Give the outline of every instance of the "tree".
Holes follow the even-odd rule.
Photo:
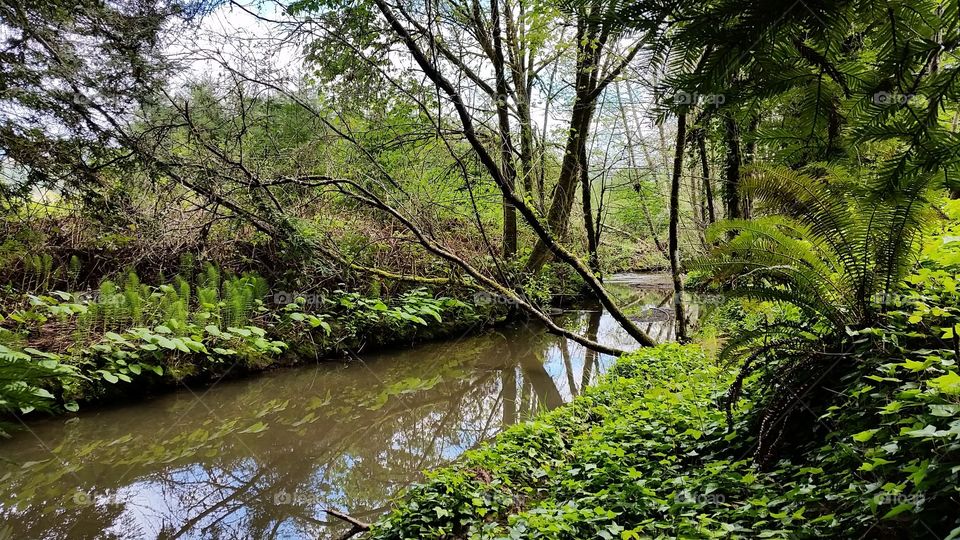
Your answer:
[[[820,4],[814,9],[779,9],[772,1],[748,4],[723,0],[709,3],[677,2],[656,41],[663,47],[684,52],[684,57],[666,65],[670,75],[663,93],[707,97],[717,104],[709,116],[720,116],[725,149],[724,200],[729,220],[711,226],[711,241],[730,235],[708,262],[693,262],[689,267],[712,270],[717,280],[732,285],[734,293],[796,306],[803,314],[802,322],[773,325],[729,342],[725,357],[742,361],[741,377],[731,390],[731,402],[736,400],[745,377],[762,369],[760,389],[765,395],[755,423],[760,437],[759,460],[769,464],[802,403],[830,404],[831,394],[823,391],[843,375],[842,355],[850,331],[876,321],[876,298],[889,295],[913,260],[914,242],[937,188],[956,188],[960,166],[956,117],[960,95],[960,64],[954,60],[960,41],[958,5],[933,2],[909,5],[838,1]],[[616,18],[639,24],[658,3],[639,1],[623,5]],[[703,51],[697,67],[689,69],[694,51]],[[765,165],[755,164],[756,155],[762,152]]]
[[[33,185],[42,184],[68,190],[80,190],[88,197],[96,197],[99,171],[129,157],[129,153],[119,148],[119,140],[111,120],[128,116],[137,105],[152,99],[172,68],[162,53],[164,32],[175,20],[187,21],[206,8],[202,3],[188,4],[177,2],[146,3],[132,0],[63,2],[26,2],[17,0],[0,4],[0,27],[4,29],[5,45],[0,54],[0,151],[7,162],[16,164],[25,173],[13,184],[23,193]]]
[[[684,112],[678,116],[677,127],[676,146],[670,192],[669,248],[669,255],[673,288],[673,299],[677,341],[684,342],[688,341],[687,331],[686,316],[683,304],[683,285],[680,266],[679,245],[679,215],[680,209],[679,200],[681,179],[683,168],[683,158],[687,135],[686,124],[687,116]]]
[[[606,16],[616,5],[602,0],[591,0],[577,6],[575,12],[577,33],[575,37],[576,51],[573,106],[559,175],[553,189],[551,202],[546,218],[546,223],[551,234],[560,239],[564,238],[579,183],[584,197],[589,197],[588,173],[589,169],[586,147],[598,99],[610,83],[616,79],[641,49],[642,42],[632,43],[622,54],[618,54],[615,45],[627,32],[629,28]],[[546,242],[540,239],[535,246],[527,263],[527,271],[536,272],[548,261],[552,254]],[[597,247],[590,236],[594,233],[588,230],[591,253],[595,253]],[[584,200],[585,217],[590,215],[589,200]]]
[[[508,206],[516,209],[518,214],[541,242],[561,261],[571,266],[629,334],[642,344],[650,344],[654,341],[637,327],[617,306],[595,274],[570,250],[563,246],[547,225],[542,222],[530,199],[519,193],[509,169],[502,167],[504,159],[503,144],[506,136],[493,132],[493,140],[498,143],[491,149],[489,131],[484,118],[475,105],[493,87],[473,69],[462,62],[438,36],[447,37],[449,30],[432,26],[436,21],[427,14],[418,14],[426,20],[419,19],[405,4],[374,0],[371,7],[375,7],[387,27],[384,31],[400,42],[403,53],[433,86],[441,99],[433,114],[419,100],[420,109],[438,130],[452,121],[459,124],[456,131],[470,148],[473,160],[480,165],[501,194]],[[431,252],[465,268],[465,261],[430,241]],[[633,56],[629,55],[617,61],[607,74],[611,80]],[[396,75],[383,68],[381,73],[390,85],[400,85]],[[379,209],[388,211],[389,205],[379,203],[364,194],[363,199]],[[453,13],[469,18],[476,16],[474,8],[467,12],[453,9]],[[360,59],[365,58],[355,43],[344,42],[344,46],[353,48]],[[317,4],[303,4],[302,9],[321,9]],[[575,175],[571,185],[575,188],[580,177]],[[474,86],[463,86],[458,83],[469,80]],[[449,36],[454,43],[462,33]],[[497,282],[484,280],[484,285],[492,285]],[[477,88],[484,91],[478,95]],[[500,276],[501,283],[507,280]]]

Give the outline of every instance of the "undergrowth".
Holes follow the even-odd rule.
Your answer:
[[[489,314],[483,309],[420,288],[407,290],[391,298],[382,299],[342,290],[324,291],[306,296],[272,293],[266,281],[256,274],[224,275],[213,265],[206,265],[195,275],[184,273],[159,286],[143,284],[135,273],[129,273],[121,280],[103,280],[95,291],[79,292],[53,291],[47,294],[22,294],[0,319],[0,413],[21,413],[55,408],[58,404],[73,412],[80,402],[119,397],[188,379],[200,381],[343,353],[348,350],[440,335],[447,329],[479,321]]]
[[[761,538],[832,537],[955,537],[960,531],[956,512],[960,469],[960,380],[955,363],[928,352],[922,362],[896,354],[882,361],[867,363],[821,421],[830,428],[829,434],[767,470],[758,469],[752,457],[752,442],[744,421],[729,427],[719,402],[733,377],[733,370],[715,365],[698,347],[669,344],[623,357],[601,382],[568,405],[504,433],[491,445],[469,452],[453,466],[429,473],[427,482],[413,488],[374,528],[369,539],[433,538],[699,538],[722,537]],[[749,417],[753,402],[740,401],[738,418]]]

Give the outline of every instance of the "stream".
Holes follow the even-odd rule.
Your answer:
[[[138,403],[33,422],[0,444],[0,539],[74,538],[330,538],[345,533],[351,526],[324,513],[331,507],[369,523],[388,510],[392,496],[422,477],[422,471],[443,465],[488,440],[507,427],[571,400],[610,366],[614,359],[545,332],[544,327],[529,322],[400,350],[359,354],[360,359],[349,363],[320,363],[163,395]],[[658,342],[673,339],[670,277],[658,274],[618,274],[607,279],[611,290]],[[590,306],[567,310],[557,318],[563,324],[605,344],[631,349],[637,346],[605,311]],[[694,301],[687,308],[694,322],[704,307]]]

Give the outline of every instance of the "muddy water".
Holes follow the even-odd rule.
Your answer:
[[[445,464],[511,425],[570,400],[609,366],[613,360],[551,335],[536,325],[518,325],[468,337],[427,344],[403,351],[361,355],[363,360],[344,365],[324,364],[279,371],[245,380],[223,382],[210,388],[188,389],[133,405],[34,423],[0,445],[0,538],[335,538],[350,528],[324,512],[325,508],[338,509],[364,521],[373,521],[388,508],[390,497],[421,477],[421,471]],[[613,288],[648,333],[664,341],[672,336],[670,293],[662,289],[669,281],[642,275],[620,275],[610,280]],[[589,308],[567,311],[560,320],[604,343],[631,349],[635,344],[605,312]]]

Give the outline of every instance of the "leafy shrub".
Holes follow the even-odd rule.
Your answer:
[[[10,400],[11,407],[37,408],[53,395],[48,390],[57,391],[59,401],[94,399],[124,389],[117,385],[138,382],[149,385],[230,371],[233,366],[259,370],[277,362],[292,343],[313,345],[309,351],[298,347],[297,353],[330,354],[371,340],[374,344],[413,337],[423,331],[433,331],[447,313],[468,321],[476,316],[468,305],[448,297],[435,297],[425,289],[412,289],[389,301],[340,290],[327,294],[318,305],[307,306],[304,298],[273,310],[264,305],[269,286],[259,275],[223,276],[213,265],[205,265],[197,277],[195,289],[186,276],[176,276],[172,282],[154,287],[141,283],[137,275],[129,272],[120,287],[112,280],[103,280],[95,296],[57,291],[44,295],[26,295],[26,304],[8,314],[0,331],[0,343],[22,366],[69,366],[70,373],[56,370],[37,379],[44,383],[41,399],[25,400],[37,388],[28,377],[23,396]],[[0,380],[7,370],[10,382],[28,374],[16,366],[0,366]]]
[[[782,319],[736,335],[725,344],[721,358],[739,362],[740,372],[730,389],[729,402],[739,400],[745,379],[758,378],[755,389],[764,393],[754,426],[759,436],[757,458],[764,463],[775,460],[782,444],[802,432],[808,423],[797,407],[798,396],[811,396],[814,403],[826,402],[836,393],[839,380],[856,366],[843,354],[851,348],[850,331],[876,324],[884,310],[874,298],[895,295],[902,279],[911,271],[924,229],[934,213],[935,191],[922,182],[916,189],[898,196],[878,197],[840,167],[809,166],[800,172],[783,166],[757,166],[743,180],[742,193],[753,198],[765,214],[748,220],[726,220],[715,223],[708,231],[708,240],[714,243],[727,236],[708,257],[689,264],[692,269],[710,271],[716,281],[728,285],[730,294],[754,300],[792,305],[799,313],[799,318]]]
[[[34,351],[41,358],[33,358],[30,353],[13,350],[0,344],[0,414],[6,415],[14,413],[28,413],[33,410],[48,410],[55,405],[55,397],[46,387],[52,382],[73,379],[77,374],[73,367],[62,364],[55,358],[47,357],[38,351]],[[7,436],[10,425],[0,421],[0,436]],[[70,408],[75,408],[75,403],[66,405]]]

